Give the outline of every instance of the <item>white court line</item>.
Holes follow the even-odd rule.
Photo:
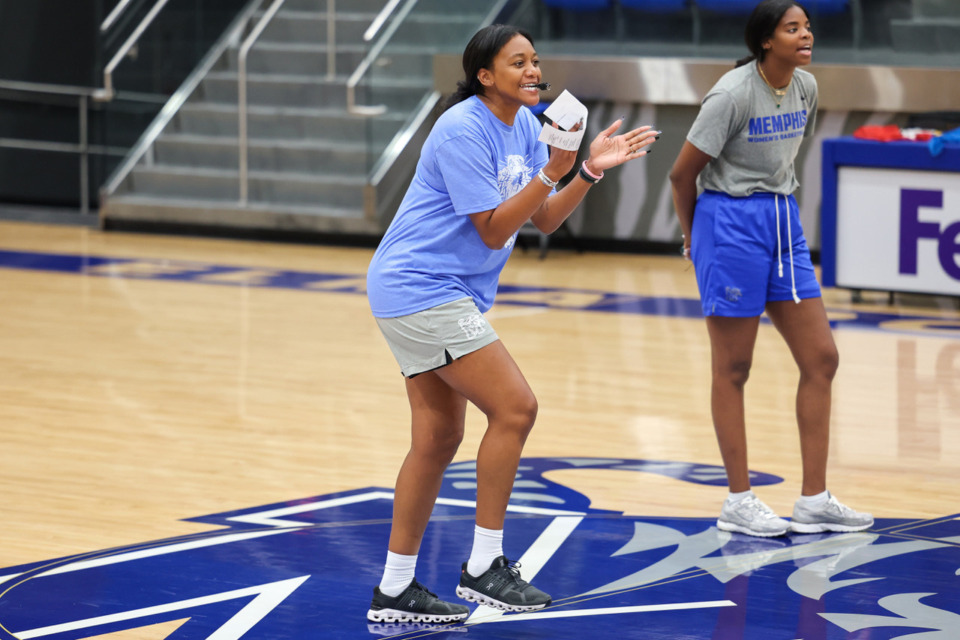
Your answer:
[[[227,520],[263,526],[284,527],[297,527],[308,526],[312,523],[299,521],[281,519],[284,517],[334,507],[381,499],[394,500],[394,493],[386,491],[374,491],[366,493],[285,507],[233,517]],[[517,505],[507,505],[508,512],[544,515],[583,515],[583,512],[578,512],[536,507],[529,507]],[[476,501],[445,498],[438,498],[435,504],[450,506],[461,506],[467,508],[476,509]]]
[[[487,620],[478,620],[475,624],[498,622],[506,622],[536,620],[603,615],[620,615],[624,614],[679,610],[685,610],[737,606],[734,602],[727,600],[713,601],[623,607],[578,610],[533,612],[512,614]]]
[[[286,527],[299,527],[311,524],[307,522],[290,521],[279,519],[279,516],[286,516],[351,504],[379,499],[393,499],[393,492],[376,491],[371,492],[307,503],[237,516],[227,519],[232,521],[263,526]]]
[[[106,555],[64,564],[43,572],[36,574],[35,578],[44,577],[126,562],[213,546],[254,539],[289,532],[290,528],[273,530],[249,532],[236,534],[216,535],[186,542],[154,547],[150,547],[129,552],[112,554],[108,551]],[[0,584],[21,577],[23,573],[0,576]]]
[[[539,507],[531,507],[519,505],[512,505],[508,504],[506,508],[507,512],[532,514],[541,515],[566,516],[584,516],[585,512],[554,509]],[[440,504],[450,506],[461,506],[475,509],[477,505],[475,501],[462,500],[458,499],[438,498],[435,504]]]
[[[523,580],[531,581],[583,519],[583,516],[557,516],[546,528],[521,557],[518,561],[521,565]],[[468,618],[465,624],[475,624],[483,622],[491,622],[500,618],[504,612],[481,604]]]
[[[21,640],[25,640],[105,625],[155,616],[176,611],[184,611],[214,603],[252,596],[256,596],[206,640],[238,640],[258,622],[274,609],[304,582],[310,577],[305,576],[291,579],[150,607],[34,629],[16,632],[15,636]]]

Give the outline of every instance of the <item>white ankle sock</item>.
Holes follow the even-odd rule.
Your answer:
[[[818,506],[826,503],[830,496],[829,491],[824,491],[820,493],[810,496],[801,495],[798,501],[807,506]]]
[[[414,578],[418,555],[401,555],[388,551],[384,572],[379,587],[381,592],[391,597],[395,597],[404,591]]]
[[[474,542],[470,558],[467,565],[467,570],[470,575],[476,577],[488,570],[495,559],[503,555],[502,546],[503,530],[492,530],[483,528],[477,525],[475,529]]]
[[[747,491],[739,492],[730,492],[727,499],[730,503],[736,503],[750,495],[753,495],[752,489],[748,489]]]

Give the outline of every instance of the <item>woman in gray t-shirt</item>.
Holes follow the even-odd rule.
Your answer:
[[[813,133],[818,98],[815,78],[800,68],[811,62],[813,39],[807,9],[793,0],[763,0],[751,13],[744,36],[751,54],[720,79],[703,100],[701,110],[671,171],[674,202],[684,237],[684,255],[693,259],[712,350],[712,414],[730,491],[717,522],[719,529],[766,537],[789,532],[860,531],[874,525],[872,515],[856,512],[837,501],[825,488],[832,381],[838,366],[838,356],[792,193],[798,186],[793,163],[803,139]],[[760,318],[764,311],[784,338],[800,369],[797,409],[804,482],[789,523],[752,494],[749,477],[744,412],[744,387],[749,374]]]

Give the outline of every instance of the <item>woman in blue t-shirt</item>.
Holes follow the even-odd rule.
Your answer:
[[[488,425],[477,455],[477,500],[475,533],[471,556],[462,566],[457,596],[508,611],[536,610],[550,604],[551,597],[524,581],[502,551],[504,517],[522,450],[537,413],[537,400],[520,370],[483,315],[492,306],[501,271],[514,245],[518,230],[529,221],[545,234],[555,231],[608,169],[647,154],[658,133],[647,126],[614,136],[623,120],[617,120],[590,143],[589,154],[575,178],[557,192],[556,183],[572,169],[578,152],[552,148],[537,140],[542,127],[529,108],[538,105],[542,73],[531,35],[514,27],[493,24],[476,33],[462,54],[465,76],[426,140],[411,184],[368,269],[368,295],[372,312],[402,370],[412,413],[412,443],[396,482],[393,520],[385,569],[367,615],[371,621],[447,622],[467,618],[467,607],[440,600],[415,580],[417,553],[446,470],[463,437],[467,401],[487,415]]]
[[[798,186],[793,164],[803,138],[812,135],[818,101],[817,86],[813,75],[799,68],[811,62],[813,37],[806,9],[793,0],[765,0],[756,6],[748,21],[744,37],[751,54],[723,76],[708,93],[671,172],[675,208],[685,240],[684,255],[692,257],[711,344],[712,370],[711,406],[714,424],[730,489],[716,524],[719,529],[763,537],[778,536],[789,532],[860,531],[873,525],[873,516],[845,507],[826,490],[826,477],[832,380],[838,365],[838,355],[801,225],[794,192]],[[802,489],[789,523],[752,493],[748,468],[743,391],[750,371],[760,317],[765,312],[787,343],[801,372],[796,404],[803,469]]]

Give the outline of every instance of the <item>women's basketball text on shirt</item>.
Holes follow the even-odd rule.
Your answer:
[[[807,122],[807,110],[800,110],[794,112],[762,117],[751,118],[749,122],[748,137],[749,142],[765,142],[788,139],[802,136]]]

